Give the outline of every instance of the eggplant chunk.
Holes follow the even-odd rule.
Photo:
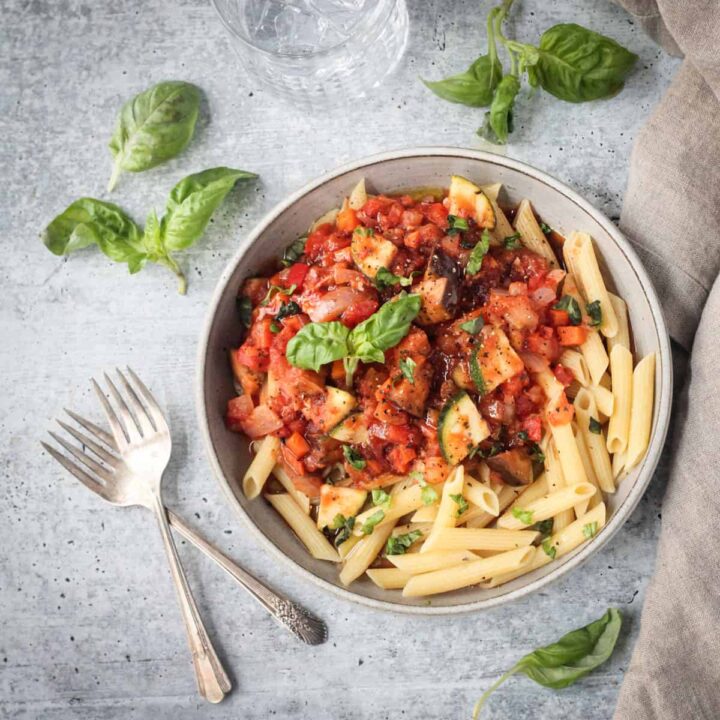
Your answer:
[[[422,324],[432,324],[446,321],[452,319],[455,315],[460,297],[460,283],[461,273],[458,263],[452,258],[437,249],[429,260],[423,280],[412,289],[422,297],[422,306],[418,319]]]
[[[498,454],[492,457],[487,458],[486,462],[490,469],[499,473],[506,484],[514,486],[529,485],[533,480],[533,469],[531,459],[523,449],[516,448]]]

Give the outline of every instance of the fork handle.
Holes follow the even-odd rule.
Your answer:
[[[175,545],[170,532],[166,511],[159,496],[155,495],[153,504],[178,597],[187,633],[200,694],[211,703],[219,703],[231,689],[231,683],[217,655],[204,626],[180,562]]]
[[[208,542],[185,523],[183,519],[170,510],[166,510],[171,526],[213,560],[230,575],[280,623],[302,641],[312,645],[319,644],[327,640],[327,628],[324,622],[294,602],[280,595],[265,585]]]

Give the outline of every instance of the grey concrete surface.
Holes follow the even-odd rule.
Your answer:
[[[453,618],[417,619],[369,611],[326,595],[277,565],[251,540],[225,503],[206,461],[194,418],[193,388],[197,339],[214,282],[245,232],[275,203],[311,178],[343,162],[372,152],[417,144],[478,145],[474,132],[483,112],[442,103],[421,87],[417,75],[434,77],[464,68],[477,52],[487,2],[411,1],[411,43],[400,68],[372,97],[330,113],[303,113],[269,95],[241,73],[224,31],[208,3],[199,0],[87,2],[79,0],[0,0],[0,244],[0,498],[0,717],[19,719],[269,718],[466,718],[480,692],[520,654],[600,615],[610,604],[624,609],[628,621],[617,653],[597,672],[562,693],[545,690],[520,677],[512,680],[490,702],[485,718],[576,717],[593,720],[610,717],[636,635],[644,592],[653,567],[663,483],[660,472],[634,515],[609,546],[578,571],[538,595],[499,610]],[[235,691],[223,704],[212,708],[198,698],[180,619],[157,533],[149,514],[105,506],[41,453],[38,440],[65,405],[97,417],[87,380],[105,368],[130,362],[152,385],[171,416],[176,448],[166,477],[167,501],[246,567],[327,619],[331,641],[315,649],[300,645],[226,577],[189,547],[180,549],[201,608],[234,679]],[[187,297],[177,296],[173,277],[157,266],[133,276],[91,249],[64,261],[48,253],[37,238],[42,227],[77,196],[103,196],[111,164],[106,146],[120,102],[155,81],[178,78],[198,83],[206,97],[195,141],[181,157],[147,173],[123,177],[112,197],[141,221],[150,206],[162,207],[167,190],[184,174],[223,163],[259,172],[261,183],[231,196],[200,243],[181,259],[191,281]],[[522,102],[509,154],[560,177],[612,217],[618,217],[632,140],[670,80],[678,62],[663,55],[623,13],[604,0],[523,2],[517,11],[517,36],[531,38],[556,21],[577,21],[609,33],[642,57],[624,92],[611,101],[574,106],[541,95]]]

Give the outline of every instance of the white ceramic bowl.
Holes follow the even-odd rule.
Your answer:
[[[343,597],[376,608],[418,614],[454,613],[492,607],[534,592],[573,569],[599,550],[617,532],[633,511],[651,479],[666,436],[672,396],[672,369],[669,339],[657,295],[635,252],[611,221],[566,186],[542,172],[517,161],[489,153],[440,147],[428,147],[389,152],[354,162],[307,184],[273,209],[245,239],[219,279],[209,310],[199,349],[197,385],[197,413],[211,463],[227,498],[261,544],[312,582]],[[364,578],[345,588],[339,583],[337,565],[313,559],[273,509],[263,500],[246,501],[239,484],[250,460],[247,438],[224,428],[224,413],[227,401],[234,393],[226,349],[237,345],[242,335],[234,303],[242,280],[263,268],[289,244],[305,232],[312,221],[331,207],[336,207],[362,176],[366,178],[369,188],[386,193],[419,186],[447,187],[451,174],[466,176],[478,184],[502,181],[507,200],[512,204],[527,196],[545,221],[564,235],[575,229],[589,232],[599,248],[605,279],[613,290],[627,301],[637,357],[653,351],[657,353],[656,396],[650,445],[644,460],[623,480],[615,494],[608,499],[609,520],[598,536],[558,561],[492,590],[469,588],[433,597],[430,606],[424,598],[403,598],[400,591],[383,591]]]

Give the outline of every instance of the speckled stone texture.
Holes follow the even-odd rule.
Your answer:
[[[510,680],[487,707],[486,718],[573,717],[594,720],[610,716],[638,628],[640,607],[653,564],[664,481],[660,472],[635,513],[609,546],[579,570],[544,591],[514,605],[470,616],[420,619],[375,612],[328,596],[277,565],[252,541],[226,505],[204,457],[194,417],[193,390],[197,338],[215,281],[241,237],[271,206],[311,178],[355,157],[417,143],[478,146],[474,133],[483,113],[438,101],[419,84],[418,75],[435,78],[465,68],[478,52],[487,2],[411,2],[411,45],[398,71],[372,97],[331,113],[303,114],[266,93],[242,75],[224,30],[206,1],[119,0],[108,2],[0,0],[0,166],[3,172],[0,199],[0,376],[3,382],[0,403],[0,717],[58,719],[304,718],[445,719],[467,717],[478,694],[520,655],[599,615],[611,604],[626,612],[626,630],[612,661],[574,687],[555,693],[521,678]],[[65,405],[95,418],[98,413],[87,380],[102,369],[129,362],[149,381],[170,415],[176,448],[166,478],[166,502],[250,570],[327,619],[331,641],[314,649],[303,646],[282,629],[233,582],[194,550],[181,545],[181,553],[202,611],[236,686],[224,704],[209,707],[198,698],[179,613],[152,518],[142,510],[120,510],[103,505],[42,453],[37,441]],[[120,102],[158,80],[183,78],[203,87],[205,99],[195,141],[181,157],[142,175],[123,176],[113,197],[141,221],[149,207],[162,207],[168,189],[184,174],[222,163],[259,172],[258,186],[233,193],[213,222],[204,240],[181,259],[191,281],[187,298],[176,294],[173,276],[154,266],[134,277],[93,250],[63,261],[48,253],[37,238],[42,227],[77,196],[103,196],[111,164],[106,146]],[[558,176],[615,219],[619,214],[632,140],[678,66],[607,0],[526,1],[518,8],[517,37],[531,39],[556,21],[577,21],[613,36],[642,57],[624,92],[611,101],[574,106],[541,95],[521,102],[509,154]]]

